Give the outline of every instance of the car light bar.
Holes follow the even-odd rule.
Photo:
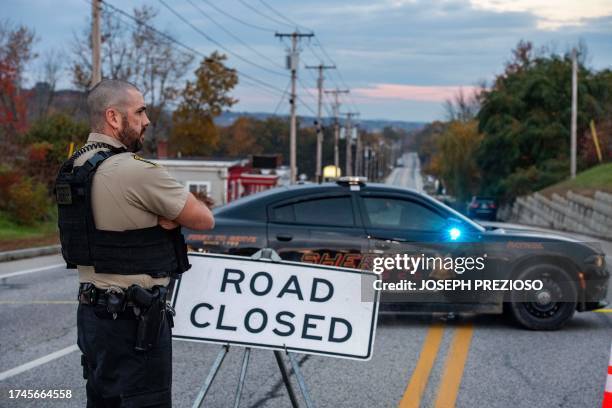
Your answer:
[[[365,185],[367,181],[367,177],[348,176],[344,176],[346,177],[340,177],[336,182],[337,184],[342,185]]]

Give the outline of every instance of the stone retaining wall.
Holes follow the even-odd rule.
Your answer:
[[[569,231],[608,239],[612,239],[612,194],[598,191],[593,198],[588,197],[568,191],[565,196],[554,194],[549,198],[539,193],[523,197],[519,197],[513,205],[509,215],[509,220],[517,223],[533,225],[559,230]]]

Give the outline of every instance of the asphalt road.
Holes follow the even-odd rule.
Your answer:
[[[302,355],[298,356],[313,399],[319,407],[342,406],[358,407],[417,406],[451,406],[454,398],[457,407],[596,407],[601,403],[612,336],[612,313],[578,313],[563,330],[555,332],[535,332],[522,330],[500,316],[466,316],[447,321],[438,316],[391,317],[381,316],[377,330],[374,355],[371,361],[365,362]],[[59,256],[51,256],[0,264],[0,350],[0,407],[82,407],[85,403],[84,382],[80,376],[79,354],[74,347],[76,340],[76,273],[56,264],[62,263]],[[190,407],[219,350],[220,346],[174,341],[174,400],[177,407]],[[253,350],[241,406],[286,407],[289,402],[271,351]],[[204,406],[219,407],[230,406],[237,382],[243,351],[239,348],[231,348]],[[46,401],[8,398],[11,389],[54,389],[71,390],[72,399]],[[46,265],[52,268],[2,279],[8,274]]]
[[[502,316],[460,316],[449,320],[444,316],[381,316],[378,323],[373,358],[367,362],[303,355],[297,355],[312,398],[318,407],[530,407],[601,407],[612,337],[612,308],[599,312],[577,313],[564,329],[554,332],[536,332],[523,330]],[[84,381],[81,376],[80,354],[76,349],[76,272],[65,269],[59,256],[48,256],[0,264],[0,407],[85,407]],[[173,363],[173,400],[176,407],[190,407],[220,348],[216,345],[175,341]],[[286,407],[290,404],[271,350],[253,350],[241,403],[245,407]],[[223,407],[232,406],[244,349],[231,348],[205,402],[207,407]],[[60,400],[10,399],[9,391],[15,389],[48,390],[70,390],[72,398]],[[399,178],[418,185],[418,164],[409,156]],[[604,243],[610,262],[612,243]],[[299,389],[292,375],[293,388]],[[607,298],[612,302],[612,287]]]
[[[420,192],[423,190],[423,181],[421,176],[420,161],[417,153],[412,152],[410,153],[404,153],[401,159],[404,166],[394,168],[393,170],[387,178],[386,183],[392,185],[410,188]]]

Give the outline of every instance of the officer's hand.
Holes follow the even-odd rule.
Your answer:
[[[179,224],[173,221],[172,221],[160,216],[158,216],[158,224],[163,228],[169,230],[179,227]]]
[[[203,203],[196,199],[192,193],[189,193],[184,207],[177,217],[174,221],[185,227],[196,230],[208,230],[214,228],[214,216],[208,207]]]
[[[200,200],[210,209],[212,209],[213,208],[215,203],[213,199],[207,196]]]
[[[201,193],[199,192],[197,193],[192,193],[197,200],[200,201],[210,209],[212,209],[213,208],[215,203],[214,200],[205,193]]]

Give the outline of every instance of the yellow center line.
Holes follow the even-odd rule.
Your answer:
[[[13,305],[40,304],[77,304],[78,302],[79,301],[61,300],[55,300],[57,301],[49,300],[43,300],[21,301],[12,301],[8,300],[10,301],[0,301],[0,305],[10,305],[15,304]]]
[[[437,323],[432,325],[429,329],[426,337],[416,366],[409,383],[398,406],[400,408],[418,408],[423,394],[427,385],[428,379],[440,346],[444,332],[443,324]]]
[[[443,374],[438,389],[434,408],[450,408],[455,407],[456,400],[459,390],[471,342],[473,331],[473,327],[471,323],[467,325],[457,328],[454,335],[450,348],[446,357]]]
[[[601,313],[612,313],[612,309],[597,309],[599,310],[594,310],[594,312]]]

